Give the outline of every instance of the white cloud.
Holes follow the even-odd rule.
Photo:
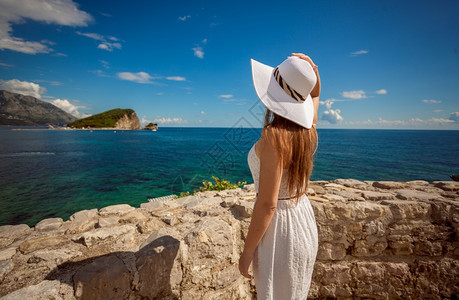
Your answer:
[[[444,110],[439,109],[437,110],[432,111],[437,113],[439,112],[442,112]]]
[[[452,112],[449,118],[449,120],[450,120],[456,123],[459,123],[459,112]]]
[[[112,49],[121,49],[122,47],[120,43],[114,43],[104,42],[100,44],[96,47],[99,49],[105,50],[110,52],[114,50]]]
[[[217,96],[220,98],[222,98],[224,103],[228,103],[232,102],[236,104],[237,105],[244,105],[246,104],[246,100],[244,99],[239,99],[233,98],[233,95],[229,94],[224,94]]]
[[[76,33],[79,35],[87,37],[102,42],[96,48],[112,52],[115,49],[121,49],[122,45],[117,41],[121,41],[118,38],[111,36],[106,37],[100,34],[96,33],[84,33],[77,31]],[[115,41],[114,43],[106,41],[108,40]]]
[[[343,120],[343,119],[340,114],[341,113],[340,109],[336,109],[336,110],[329,109],[329,110],[324,111],[321,118],[323,120],[325,120],[333,124],[341,123]]]
[[[204,38],[202,41],[202,42],[204,45],[207,44],[207,40],[208,42],[207,38]]]
[[[192,17],[190,15],[186,15],[182,17],[180,16],[177,18],[181,21],[185,21],[190,18]]]
[[[164,79],[172,81],[186,81],[186,78],[182,76],[152,76],[149,74],[145,72],[139,72],[135,73],[129,72],[120,72],[116,74],[118,78],[124,80],[133,81],[139,83],[159,84],[158,83],[151,80]]]
[[[361,50],[353,52],[350,54],[354,56],[359,55],[366,54],[370,51],[364,50]]]
[[[374,92],[377,94],[383,95],[387,94],[387,90],[383,89],[381,89]]]
[[[51,0],[12,0],[8,1],[0,1],[0,49],[7,49],[27,54],[48,53],[54,50],[45,44],[49,45],[53,42],[45,41],[38,42],[36,41],[27,41],[21,38],[12,36],[12,24],[18,24],[23,23],[28,19],[41,22],[66,26],[86,26],[93,20],[92,16],[85,12],[78,9],[78,5],[71,0],[63,0],[59,1]]]
[[[88,116],[90,116],[89,115],[82,113],[81,113],[77,110],[81,108],[85,108],[85,107],[72,104],[69,100],[65,99],[55,99],[50,101],[48,102],[50,102],[54,105],[71,114],[78,118],[84,118]]]
[[[57,81],[48,80],[44,80],[40,79],[41,80],[34,80],[35,82],[46,83],[50,84],[52,86],[61,86],[62,84],[61,82]]]
[[[101,41],[105,41],[105,40],[104,36],[97,33],[83,33],[79,31],[75,32],[79,35],[83,36],[96,40]]]
[[[146,119],[146,116],[143,116],[141,120],[141,123],[143,124],[154,123],[150,120]]]
[[[403,120],[385,120],[380,117],[379,117],[377,122],[375,123],[378,124],[382,125],[397,126],[406,125],[407,122]]]
[[[153,122],[163,124],[180,124],[187,123],[187,121],[182,119],[183,118],[166,118],[162,117],[164,118],[158,118],[153,121]]]
[[[200,113],[202,114],[206,114],[205,111],[201,111]]]
[[[450,119],[438,118],[423,119],[417,118],[412,118],[407,121],[403,120],[386,120],[381,117],[379,117],[377,121],[373,121],[369,119],[365,121],[348,122],[348,124],[355,125],[360,125],[360,124],[369,126],[374,127],[380,127],[411,128],[418,128],[427,127],[432,128],[436,126],[441,126],[455,123],[455,121],[451,119],[450,115]],[[459,119],[459,113],[457,113],[458,117]]]
[[[0,66],[7,68],[10,68],[15,66],[13,65],[4,63],[0,62]]]
[[[186,81],[186,78],[181,76],[169,76],[165,78],[168,80],[177,81]]]
[[[325,105],[327,109],[331,109],[332,106],[336,100],[334,99],[328,99],[324,101],[320,101],[319,104],[324,105]]]
[[[416,125],[418,124],[433,125],[444,125],[450,123],[454,123],[455,121],[450,119],[438,118],[434,118],[423,120],[419,118],[411,118],[409,122]],[[451,116],[450,117],[451,119]]]
[[[204,58],[204,54],[203,49],[201,46],[197,46],[193,48],[192,49],[194,53],[194,57],[195,56],[199,58],[202,59]]]
[[[129,72],[120,72],[116,74],[118,78],[124,80],[131,81],[139,83],[148,84],[153,84],[156,83],[150,80],[154,78],[145,72],[139,72],[135,73]]]
[[[99,70],[88,71],[95,74],[100,77],[111,77],[113,76],[104,73],[104,71],[103,71],[99,69]]]
[[[25,41],[21,38],[9,37],[4,38],[0,38],[0,49],[8,49],[13,51],[20,52],[27,54],[48,53],[52,51],[52,49],[38,42],[33,42]]]
[[[330,122],[331,124],[335,124],[340,123],[343,121],[343,117],[340,115],[341,111],[340,109],[336,109],[334,110],[333,111],[332,106],[334,103],[335,99],[328,99],[324,101],[320,101],[320,104],[325,105],[327,110],[324,111],[322,115],[321,120],[324,120]]]
[[[358,90],[356,91],[343,91],[342,94],[343,97],[353,99],[358,99],[367,98],[364,91],[362,90]]]
[[[443,101],[438,100],[430,99],[431,100],[425,99],[423,100],[422,101],[422,102],[427,103],[438,104],[442,102]]]
[[[36,98],[41,99],[41,95],[46,92],[46,89],[42,87],[38,84],[32,82],[22,81],[21,81],[17,79],[14,79],[6,81],[1,81],[1,84],[0,89],[6,90],[10,92],[26,95],[32,96]]]
[[[112,50],[107,44],[103,43],[101,44],[100,44],[96,47],[99,49],[110,51],[112,51]]]
[[[109,69],[110,67],[110,63],[104,60],[101,60],[99,61],[105,69]]]

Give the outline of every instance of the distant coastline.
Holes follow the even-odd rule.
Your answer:
[[[427,129],[418,129],[413,128],[409,129],[405,128],[329,128],[319,127],[318,129],[319,133],[322,130],[334,130],[343,131],[347,130],[364,131],[418,131],[416,132],[423,131],[459,131],[459,129],[431,129],[433,128]],[[227,129],[236,128],[231,126],[227,127],[222,127],[218,126],[214,127],[198,126],[189,126],[185,127],[179,126],[161,126],[162,129],[172,129],[170,128],[177,129]],[[8,125],[0,124],[0,128],[11,127],[23,128],[24,127],[30,127],[40,129],[49,129],[45,126],[19,125]],[[252,129],[261,130],[263,127],[239,127],[245,129]],[[112,127],[108,129],[113,129]]]

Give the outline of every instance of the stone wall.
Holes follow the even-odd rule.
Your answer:
[[[254,299],[256,294],[253,282],[239,275],[237,264],[250,221],[255,193],[253,184],[240,189],[217,192],[211,191],[166,202],[149,202],[136,209],[128,205],[118,205],[77,212],[64,222],[61,218],[45,219],[32,228],[26,225],[0,226],[0,299]],[[459,276],[459,183],[414,181],[410,182],[363,182],[351,179],[338,179],[334,181],[312,181],[309,193],[319,229],[319,248],[309,299],[337,298],[342,299],[432,299],[453,298],[459,296],[457,280]]]

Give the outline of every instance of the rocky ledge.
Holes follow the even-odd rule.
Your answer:
[[[26,225],[8,225],[0,227],[0,295],[3,299],[255,299],[254,282],[239,275],[237,263],[249,225],[255,192],[252,184],[236,190],[202,192],[195,195],[166,202],[149,202],[136,209],[126,204],[77,212],[66,222],[59,218],[44,219],[32,228]],[[402,182],[339,179],[332,181],[311,181],[309,193],[319,229],[319,248],[309,298],[316,299],[331,297],[342,299],[454,299],[459,295],[457,280],[459,276],[459,182],[434,182],[418,181]]]

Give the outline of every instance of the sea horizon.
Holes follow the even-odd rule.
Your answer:
[[[389,130],[400,131],[398,130],[407,131],[459,131],[459,129],[447,128],[436,128],[438,129],[432,128],[400,128],[344,128],[322,127],[318,127],[318,129],[344,130]],[[249,128],[257,129],[261,129],[264,127],[235,127],[231,126],[227,127],[213,126],[158,126],[158,130],[161,128],[218,128],[225,129],[236,128],[240,128],[251,129]],[[11,125],[0,125],[0,128],[4,127],[19,128],[31,128],[44,129],[55,130],[46,126],[31,126],[23,125],[25,126]],[[139,131],[146,130],[148,131],[150,129],[115,129],[117,128],[108,129],[104,128],[103,130],[130,130],[134,131],[139,130]],[[86,129],[74,128],[69,128],[68,130],[102,130],[97,128]]]

